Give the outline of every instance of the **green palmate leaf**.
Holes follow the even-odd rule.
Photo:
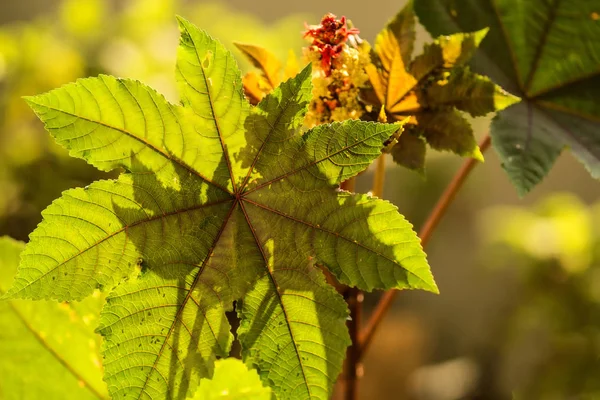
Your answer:
[[[73,304],[60,304],[48,301],[36,303],[19,300],[13,300],[0,303],[0,391],[0,398],[7,400],[16,399],[104,399],[108,397],[106,387],[102,379],[99,349],[100,337],[93,332],[93,325],[97,319],[103,300],[101,296],[94,296],[83,303]],[[25,244],[6,237],[0,237],[0,294],[5,293],[17,269],[20,254]]]
[[[181,18],[181,35],[176,72],[183,105],[173,105],[140,82],[103,76],[84,80],[27,100],[56,140],[77,156],[102,169],[124,168],[118,179],[94,182],[86,188],[67,191],[46,210],[24,253],[14,285],[6,297],[81,299],[100,287],[110,291],[97,330],[103,335],[104,377],[113,398],[184,398],[194,393],[201,378],[212,377],[215,359],[227,356],[234,336],[225,313],[235,308],[241,320],[238,334],[245,362],[258,370],[260,377],[279,398],[329,398],[349,341],[345,326],[347,311],[343,298],[325,281],[318,263],[344,283],[367,290],[375,288],[411,288],[437,291],[420,243],[411,226],[388,201],[339,191],[339,183],[363,171],[380,153],[385,143],[402,125],[352,121],[320,126],[301,134],[303,119],[312,94],[310,66],[252,107],[243,95],[240,72],[230,53],[201,30]]]
[[[543,179],[564,147],[568,147],[584,164],[594,177],[600,177],[600,109],[595,98],[596,89],[600,84],[600,44],[597,39],[600,34],[599,8],[596,2],[585,0],[525,1],[513,0],[421,0],[415,7],[422,22],[433,35],[447,34],[464,30],[473,30],[488,26],[491,30],[473,62],[473,68],[478,72],[484,73],[524,100],[525,104],[517,105],[502,111],[492,123],[491,132],[494,146],[500,155],[505,169],[521,195],[525,194]]]
[[[458,155],[472,157],[483,162],[483,157],[476,143],[470,123],[456,110],[449,110],[447,111],[440,111],[433,113],[425,113],[416,115],[417,125],[417,129],[433,149],[441,151],[450,151]]]
[[[374,49],[375,64],[367,66],[367,71],[376,96],[390,117],[399,120],[409,115],[416,116],[410,123],[418,122],[419,128],[412,130],[412,137],[401,141],[391,149],[395,162],[413,169],[423,170],[424,146],[413,137],[421,134],[422,140],[433,148],[452,151],[462,156],[470,156],[482,159],[476,144],[471,127],[455,110],[462,110],[474,116],[481,116],[504,108],[515,103],[518,99],[504,91],[487,78],[470,72],[465,63],[470,60],[487,32],[485,28],[472,33],[461,33],[437,38],[433,43],[425,45],[423,53],[411,60],[414,41],[414,15],[411,1],[386,27],[377,37]],[[410,149],[395,149],[401,146],[411,146]],[[447,129],[442,125],[446,122],[450,124]],[[420,151],[413,154],[412,149]]]
[[[270,388],[264,387],[255,371],[250,370],[239,360],[231,358],[216,361],[214,373],[212,380],[202,380],[196,393],[192,399],[196,400],[271,400],[272,396]]]

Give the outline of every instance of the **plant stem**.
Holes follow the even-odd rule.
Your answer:
[[[360,365],[361,351],[359,343],[359,336],[361,327],[363,294],[357,288],[350,288],[347,293],[346,299],[350,312],[351,319],[347,323],[348,328],[352,344],[348,349],[345,362],[345,387],[344,400],[356,400],[358,397],[358,382],[362,374],[360,372],[361,368]]]
[[[352,344],[347,350],[343,370],[338,387],[341,393],[338,393],[340,399],[349,400],[356,400],[358,397],[358,375],[357,370],[361,352],[359,346],[359,336],[361,327],[362,305],[362,295],[358,289],[348,287],[340,285],[342,287],[337,287],[338,292],[343,295],[348,305],[350,313],[350,319],[347,324]],[[353,177],[341,183],[340,188],[353,193],[355,189],[355,178]]]
[[[340,186],[340,189],[350,192],[354,192],[355,190],[355,177],[354,177],[342,182]]]
[[[372,191],[372,195],[377,197],[382,198],[384,185],[385,171],[385,155],[381,154],[376,162],[376,171],[375,171],[373,187]]]
[[[473,169],[479,163],[476,159],[469,158],[462,165],[444,191],[419,233],[422,246],[425,247],[429,241],[431,235],[446,212],[458,192]],[[359,339],[361,354],[361,360],[368,349],[377,330],[399,291],[393,289],[385,292],[376,307],[366,326],[361,333]],[[478,146],[483,154],[489,147],[491,143],[490,135],[486,135]]]

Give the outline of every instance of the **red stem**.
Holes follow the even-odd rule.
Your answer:
[[[350,318],[347,323],[347,325],[352,343],[347,349],[343,372],[338,387],[342,391],[338,394],[339,398],[346,400],[356,400],[358,397],[358,389],[360,354],[359,337],[361,326],[363,294],[358,289],[345,287],[339,292],[345,297],[350,313]],[[356,179],[352,178],[341,183],[340,188],[350,192],[354,192]]]

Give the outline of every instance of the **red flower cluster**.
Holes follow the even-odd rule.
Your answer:
[[[329,13],[324,16],[319,25],[308,26],[303,37],[312,39],[310,50],[319,53],[321,58],[321,65],[327,77],[331,72],[333,60],[339,56],[343,49],[343,46],[348,39],[349,35],[359,34],[359,30],[355,28],[347,29],[346,19],[343,15],[339,21],[335,15]]]

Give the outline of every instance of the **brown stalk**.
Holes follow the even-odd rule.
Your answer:
[[[362,295],[358,289],[344,287],[342,292],[338,286],[338,291],[343,295],[348,305],[350,313],[350,318],[347,323],[347,325],[352,343],[347,350],[342,373],[338,383],[338,388],[342,390],[338,394],[339,398],[346,400],[356,400],[358,397],[358,370],[360,357],[359,336],[361,326],[362,306]],[[353,177],[341,183],[340,188],[353,193],[355,189],[355,178]]]

